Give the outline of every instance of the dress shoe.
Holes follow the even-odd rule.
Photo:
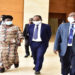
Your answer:
[[[35,70],[35,67],[32,69]]]
[[[35,71],[35,74],[38,75],[40,74],[40,71]]]
[[[19,67],[19,63],[15,64],[14,63],[15,68],[18,68]]]
[[[0,68],[0,73],[1,73],[5,72],[5,68]]]

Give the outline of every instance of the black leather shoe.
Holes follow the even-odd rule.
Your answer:
[[[26,58],[30,55],[26,55],[24,57]]]
[[[35,73],[36,75],[40,74],[40,71],[35,71]]]
[[[19,63],[15,64],[14,63],[15,68],[18,68],[19,67]]]
[[[1,68],[0,70],[0,74],[1,73],[5,72],[5,68]]]
[[[35,67],[32,69],[35,70]]]

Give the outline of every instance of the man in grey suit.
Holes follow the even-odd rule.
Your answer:
[[[65,23],[60,25],[58,28],[56,35],[54,47],[54,52],[56,55],[58,51],[59,54],[61,63],[61,73],[62,75],[66,75],[70,74],[71,75],[75,75],[75,12],[73,12],[69,14],[68,19],[69,23]]]

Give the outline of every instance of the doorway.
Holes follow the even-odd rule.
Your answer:
[[[55,35],[58,28],[60,24],[64,21],[66,22],[66,14],[64,13],[49,13],[49,23],[51,27],[52,33],[52,35]]]

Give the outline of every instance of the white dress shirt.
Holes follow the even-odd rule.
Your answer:
[[[41,37],[41,28],[42,24],[39,24],[38,27],[38,38],[36,39],[33,38],[32,41],[39,42],[43,41],[42,40]],[[37,26],[38,25],[35,25],[34,30],[35,33],[35,30]],[[33,35],[34,37],[34,32]]]

